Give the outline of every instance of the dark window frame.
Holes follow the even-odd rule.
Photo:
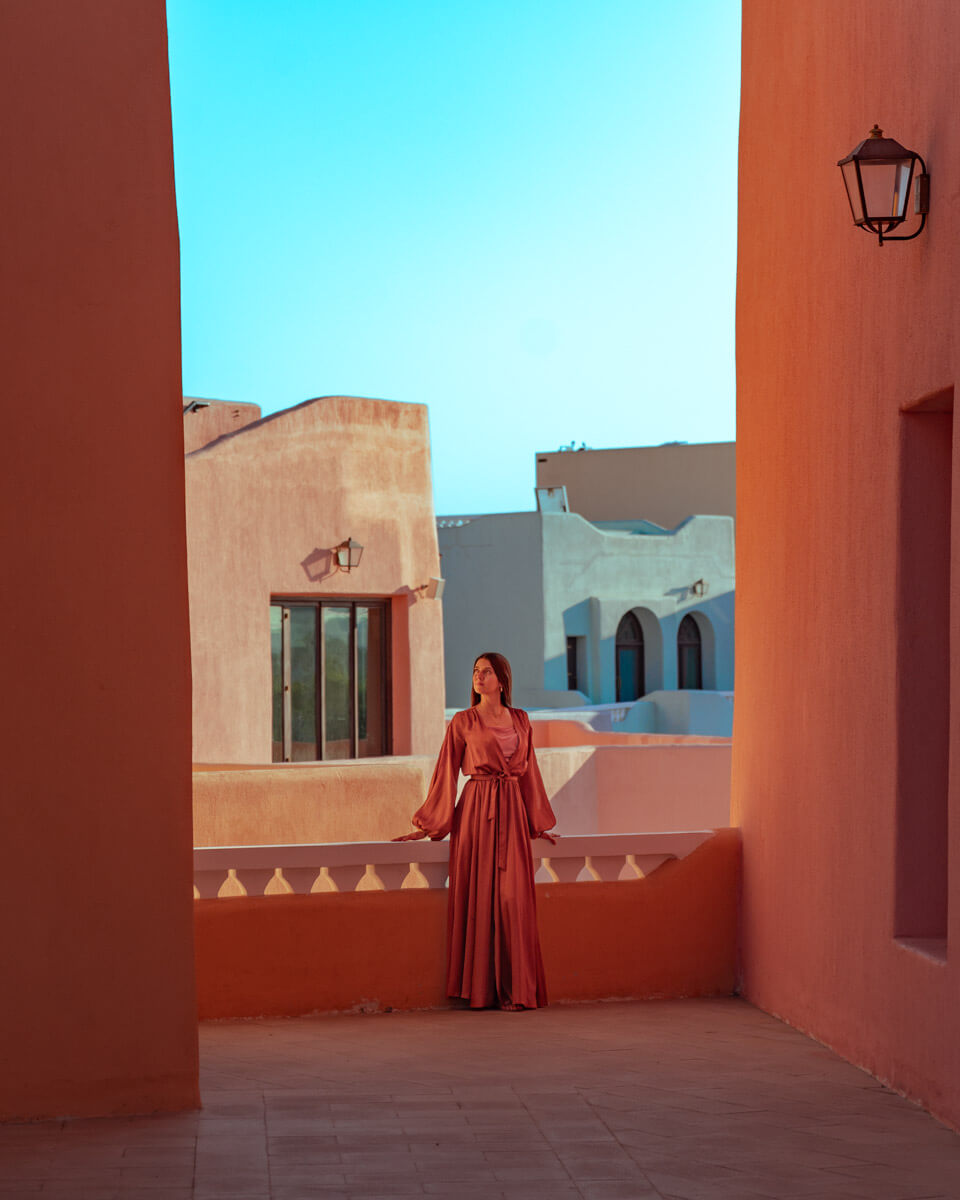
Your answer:
[[[383,688],[383,757],[393,753],[392,652],[392,606],[389,597],[374,597],[358,595],[314,597],[286,595],[270,595],[270,608],[280,607],[282,640],[281,663],[282,714],[281,719],[281,758],[272,761],[292,762],[292,699],[290,687],[291,669],[291,641],[288,634],[291,610],[295,608],[313,609],[316,613],[316,670],[317,690],[315,709],[315,741],[319,758],[298,761],[350,761],[359,759],[359,691],[357,617],[357,608],[377,609],[381,612],[383,635],[380,656],[380,676]],[[323,609],[346,608],[350,610],[348,658],[350,668],[349,699],[350,755],[346,758],[332,759],[327,756],[325,642],[323,634]],[[276,745],[271,732],[272,745]]]
[[[615,694],[617,702],[632,702],[646,694],[645,642],[642,625],[635,612],[631,610],[625,613],[618,624],[615,640]],[[627,690],[626,683],[621,677],[620,664],[620,648],[637,650],[635,677],[633,682],[636,695],[631,697],[625,694]]]
[[[703,690],[703,635],[697,620],[688,612],[680,622],[677,635],[677,653],[678,677],[677,682],[679,690]],[[684,682],[686,674],[685,661],[695,649],[696,681],[693,685]],[[688,634],[692,629],[694,637]],[[684,636],[686,630],[688,635]]]
[[[566,636],[567,691],[579,691],[579,651],[581,638],[575,636]]]

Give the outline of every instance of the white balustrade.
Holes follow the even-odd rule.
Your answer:
[[[288,894],[305,895],[311,893],[446,887],[450,842],[424,840],[409,842],[363,842],[194,848],[194,896],[201,899]],[[537,883],[633,880],[644,878],[668,860],[683,858],[712,836],[714,830],[560,837],[556,846],[541,838],[531,843]]]

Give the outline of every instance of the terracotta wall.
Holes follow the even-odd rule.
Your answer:
[[[189,1107],[198,1103],[191,902],[190,689],[180,398],[178,242],[163,0],[6,0],[0,8],[0,260],[0,316],[5,422],[0,447],[5,585],[0,591],[2,651],[2,876],[7,900],[0,915],[0,1119],[139,1112]]]
[[[446,891],[413,889],[401,891],[227,899],[196,901],[197,967],[200,1013],[203,1018],[301,1014],[325,1011],[445,1006]],[[602,999],[728,995],[735,989],[737,969],[737,905],[740,846],[736,830],[722,830],[683,860],[666,863],[647,879],[630,882],[537,885],[537,894],[542,947],[551,1003]]]
[[[794,5],[744,0],[738,288],[738,648],[732,799],[744,836],[744,970],[747,995],[922,1102],[953,1125],[960,1125],[960,803],[957,769],[960,669],[960,613],[949,564],[957,562],[958,457],[949,425],[933,412],[903,410],[929,396],[932,410],[949,407],[960,360],[955,302],[960,254],[955,232],[960,163],[955,48],[960,41],[960,7],[952,0],[812,0]],[[853,227],[837,164],[874,124],[928,160],[933,206],[926,231],[914,242],[884,244]]]
[[[443,735],[442,629],[440,604],[416,590],[440,573],[432,496],[426,407],[350,397],[324,397],[262,419],[187,456],[186,471],[194,693],[194,761],[261,764],[271,760],[271,675],[269,610],[271,596],[388,597],[392,609],[393,753],[435,753]],[[330,550],[349,536],[365,546],[359,568],[347,574],[334,569]]]

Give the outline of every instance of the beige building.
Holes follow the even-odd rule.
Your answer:
[[[536,454],[536,488],[566,487],[570,510],[591,521],[646,520],[672,530],[689,516],[699,514],[735,516],[735,442],[694,444],[672,443],[659,446],[540,453]]]
[[[433,510],[426,406],[330,395],[260,418],[256,405],[189,399],[184,406],[185,465],[193,697],[193,761],[209,763],[270,763],[435,753],[443,734],[442,620],[439,600],[431,598],[430,581],[440,575]]]

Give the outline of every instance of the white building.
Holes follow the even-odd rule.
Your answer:
[[[627,727],[641,731],[730,733],[734,668],[734,519],[730,516],[691,516],[669,531],[645,521],[588,521],[576,513],[561,511],[439,518],[438,535],[446,587],[443,598],[447,706],[462,707],[469,701],[470,671],[474,657],[486,649],[507,654],[514,672],[514,703],[527,708],[564,708],[643,701],[633,706]],[[705,693],[728,693],[711,706]]]

